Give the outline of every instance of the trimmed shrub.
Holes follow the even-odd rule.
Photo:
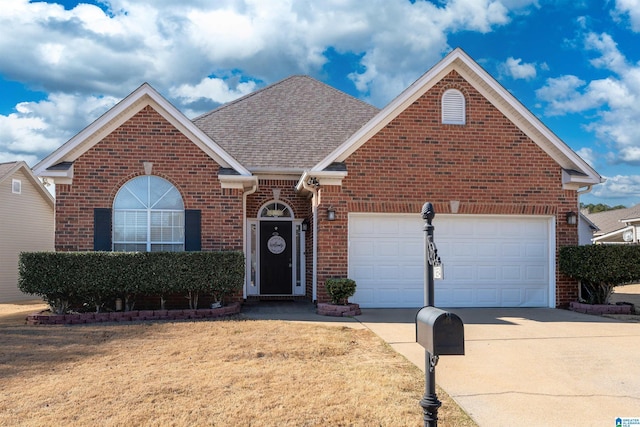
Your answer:
[[[62,314],[72,306],[93,305],[99,312],[105,303],[118,297],[124,297],[127,310],[131,310],[138,296],[160,296],[162,303],[166,295],[174,293],[189,295],[190,308],[197,308],[197,296],[202,293],[213,294],[219,301],[241,289],[244,281],[244,255],[240,252],[161,252],[139,253],[111,252],[39,252],[20,254],[18,287],[26,293],[40,296],[51,305],[53,311]]]
[[[584,246],[569,246],[560,248],[559,267],[560,271],[568,276],[581,281],[583,292],[582,296],[584,301],[591,304],[608,304],[613,288],[617,286],[636,282],[640,280],[640,245],[586,245]]]
[[[354,295],[356,290],[356,283],[354,280],[346,278],[331,278],[326,280],[325,287],[330,298],[333,304],[340,304],[344,305],[348,304],[348,298]]]

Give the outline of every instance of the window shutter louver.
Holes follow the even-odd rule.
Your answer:
[[[442,111],[442,124],[458,124],[462,125],[465,124],[466,117],[465,110],[465,99],[463,94],[459,90],[450,89],[445,92],[442,97],[442,103],[441,107]]]
[[[108,208],[94,208],[94,251],[112,251],[112,210]]]
[[[184,210],[185,218],[185,251],[201,251],[201,210]]]

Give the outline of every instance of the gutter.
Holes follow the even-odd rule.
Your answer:
[[[247,263],[251,263],[249,255],[248,257],[247,238],[246,234],[247,228],[247,215],[246,211],[247,207],[247,196],[252,194],[256,192],[258,188],[258,184],[256,180],[255,183],[247,190],[243,191],[243,228],[242,226],[243,234],[243,251],[245,258],[245,280],[243,286],[243,300],[247,300],[247,285],[249,278],[250,271],[250,267],[247,269]]]
[[[317,214],[318,200],[318,192],[316,184],[309,184],[309,182],[312,178],[305,172],[298,183],[297,188],[299,190],[303,188],[312,194],[312,205],[313,227],[313,236],[312,249],[313,253],[312,258],[312,301],[317,302],[317,253],[318,239],[317,235],[318,229],[318,218]]]

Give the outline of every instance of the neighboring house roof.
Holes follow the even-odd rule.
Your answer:
[[[457,72],[559,164],[563,171],[563,188],[576,190],[582,187],[595,185],[604,181],[602,177],[577,154],[554,134],[510,93],[474,61],[462,50],[458,48],[453,51],[410,86],[382,110],[370,121],[347,140],[312,168],[312,171],[321,171],[334,162],[343,161],[432,87],[453,70]]]
[[[247,176],[252,174],[227,152],[213,141],[196,126],[182,113],[146,82],[128,96],[36,165],[33,170],[37,176],[51,177],[62,182],[73,179],[73,162],[111,132],[116,129],[144,108],[149,105],[212,158],[216,160],[222,167],[232,169],[240,175]]]
[[[631,225],[640,223],[640,204],[630,208],[610,210],[586,215],[589,220],[600,229],[594,233],[594,242],[624,242],[623,235],[625,231],[632,229]]]
[[[41,195],[44,200],[52,207],[54,207],[55,201],[51,193],[47,190],[42,182],[35,176],[33,172],[24,161],[13,161],[15,162],[0,163],[0,184],[4,181],[14,176],[18,171],[22,171],[29,180],[33,186]]]
[[[250,170],[256,172],[272,171],[276,172],[289,171],[299,173],[314,166],[344,142],[367,122],[378,113],[379,109],[307,76],[292,76],[220,107],[193,120],[196,125]]]

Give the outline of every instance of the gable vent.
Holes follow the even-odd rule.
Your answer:
[[[460,91],[453,89],[449,89],[443,94],[441,107],[442,111],[442,124],[451,124],[464,125],[466,120],[465,107],[465,100],[464,96]]]
[[[12,182],[12,193],[17,194],[21,194],[21,181],[17,179],[13,179]]]

